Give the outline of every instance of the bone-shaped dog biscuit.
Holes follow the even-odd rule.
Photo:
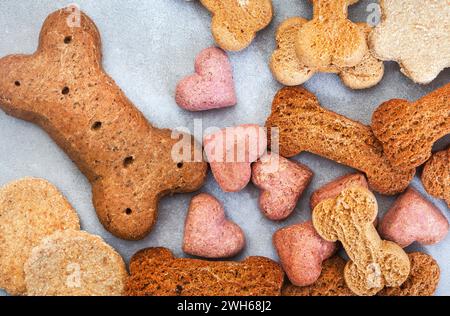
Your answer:
[[[431,157],[433,144],[442,137],[450,133],[450,83],[412,103],[405,100],[394,99],[384,103],[374,112],[372,119],[372,129],[375,135],[383,145],[384,152],[393,166],[405,169],[418,167],[424,163]]]
[[[392,242],[381,240],[373,224],[378,212],[377,202],[374,195],[366,189],[361,187],[353,187],[343,191],[338,197],[321,202],[314,210],[312,215],[314,227],[323,239],[334,242],[340,240],[350,259],[344,270],[344,277],[349,288],[357,295],[374,295],[386,286],[391,287],[400,286],[408,277],[410,270],[410,262],[408,257],[401,247]]]
[[[0,59],[0,106],[7,114],[39,124],[63,148],[92,184],[94,206],[103,225],[116,236],[127,239],[139,239],[144,237],[151,229],[156,220],[158,199],[165,194],[194,191],[203,184],[207,167],[205,163],[175,161],[172,156],[172,148],[180,140],[172,139],[170,130],[157,129],[150,125],[141,112],[135,108],[116,84],[103,70],[101,64],[101,45],[99,33],[94,23],[84,14],[80,12],[79,26],[70,24],[72,11],[60,10],[50,15],[44,23],[37,52],[32,55],[13,55]]]
[[[309,67],[315,68],[321,71],[331,71],[336,67],[340,68],[345,67],[351,67],[360,63],[368,50],[365,35],[356,24],[347,19],[347,10],[349,5],[357,2],[357,0],[313,0],[314,10],[313,19],[301,27],[297,35],[296,50],[299,60]]]
[[[276,79],[281,83],[288,86],[293,86],[302,84],[311,78],[317,71],[317,69],[308,67],[301,62],[297,56],[295,49],[295,41],[298,32],[307,20],[297,17],[286,19],[277,29],[276,39],[278,47],[274,52],[271,58],[270,65],[271,70]],[[358,65],[351,67],[345,67],[341,69],[336,67],[327,71],[339,74],[345,85],[353,89],[363,89],[371,87],[377,84],[382,78],[384,74],[384,63],[377,59],[368,51],[367,51],[363,59]],[[371,32],[371,27],[364,23],[357,23],[358,27],[367,35]]]
[[[176,258],[171,251],[165,248],[149,248],[140,251],[133,256],[130,263],[130,276],[127,282],[125,291],[127,296],[280,296],[284,278],[284,272],[276,262],[264,257],[248,257],[241,262],[227,261],[210,261],[188,258]]]
[[[382,146],[374,136],[370,128],[362,124],[322,108],[314,95],[301,87],[288,87],[280,90],[274,98],[271,115],[265,125],[270,128],[278,128],[279,135],[280,155],[287,157],[292,157],[304,151],[311,152],[362,171],[367,175],[370,187],[376,191],[385,194],[395,194],[405,190],[414,176],[415,169],[404,170],[399,168],[393,168],[383,154]]]
[[[211,28],[214,39],[222,49],[230,51],[239,51],[250,45],[256,35],[257,32],[265,28],[271,22],[273,14],[272,0],[199,0],[213,15]]]

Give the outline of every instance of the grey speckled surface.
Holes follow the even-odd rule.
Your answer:
[[[245,123],[264,124],[274,95],[281,86],[273,79],[268,67],[268,59],[275,46],[274,35],[276,28],[285,18],[297,15],[310,18],[313,9],[307,0],[273,0],[276,14],[271,26],[259,33],[251,47],[243,52],[230,54],[233,66],[239,105],[230,109],[192,114],[178,108],[174,100],[174,90],[179,79],[192,72],[195,55],[201,50],[214,44],[209,29],[210,15],[199,3],[180,0],[155,0],[149,1],[127,0],[78,1],[82,9],[98,24],[102,37],[105,69],[151,122],[160,127],[193,126],[193,119],[202,118],[204,128],[211,126],[222,127]],[[58,186],[78,211],[84,230],[101,236],[121,253],[127,261],[139,249],[151,246],[164,246],[183,256],[181,246],[184,220],[191,195],[179,195],[161,200],[159,221],[151,234],[144,240],[137,242],[119,240],[105,231],[98,221],[91,202],[90,185],[77,168],[43,131],[33,125],[7,116],[0,110],[0,185],[25,176],[43,177]],[[314,170],[315,177],[290,219],[281,223],[273,223],[263,217],[257,207],[258,191],[251,185],[238,194],[223,194],[210,176],[202,191],[214,194],[224,203],[229,217],[241,225],[247,236],[248,245],[238,259],[251,255],[261,255],[276,258],[271,239],[274,231],[284,226],[308,219],[310,215],[308,202],[311,192],[328,181],[352,170],[311,154],[301,154],[297,159]],[[304,86],[316,94],[324,106],[363,123],[369,123],[373,110],[382,102],[392,98],[404,98],[414,100],[450,81],[450,69],[445,70],[432,84],[425,86],[416,85],[401,74],[396,63],[387,63],[386,75],[381,83],[374,88],[362,91],[352,91],[345,88],[336,75],[318,74]],[[0,56],[15,53],[31,53],[36,49],[39,31],[46,16],[70,2],[50,0],[0,0]],[[409,250],[422,250],[434,256],[441,266],[441,282],[437,295],[450,295],[450,236],[438,245],[426,247],[414,245]],[[349,10],[353,21],[365,21],[368,15],[367,6],[377,1],[363,0]],[[392,204],[394,197],[379,197],[381,215]],[[443,202],[432,199],[448,218],[449,210]],[[436,149],[444,148],[450,141],[448,136],[436,145]],[[423,192],[420,182],[416,178],[412,185]]]

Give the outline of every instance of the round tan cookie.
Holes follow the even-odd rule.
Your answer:
[[[24,266],[27,290],[29,295],[39,296],[122,296],[125,281],[128,276],[123,258],[99,237],[82,231],[70,230],[57,232],[43,239],[41,243],[33,249],[29,259]]]
[[[23,267],[30,254],[32,248],[40,242],[42,238],[60,230],[69,229],[80,229],[79,220],[76,212],[57,188],[45,180],[32,178],[26,178],[8,184],[0,189],[0,287],[13,295],[26,295],[26,288]]]

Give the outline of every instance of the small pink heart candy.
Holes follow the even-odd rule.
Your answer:
[[[385,239],[393,241],[402,247],[406,247],[410,245],[415,241],[424,245],[429,245],[437,243],[445,238],[449,229],[449,223],[437,207],[427,200],[418,192],[414,188],[409,188],[406,192],[399,197],[382,219],[378,228],[380,235]]]
[[[226,219],[225,212],[219,201],[211,195],[202,193],[193,198],[191,202],[185,224],[184,238],[183,243],[183,251],[189,254],[206,258],[226,258],[234,256],[240,252],[245,247],[245,237],[243,232],[238,225]]]
[[[251,176],[251,164],[261,157],[267,151],[267,135],[264,129],[257,125],[243,125],[239,126],[226,128],[214,134],[204,137],[204,149],[214,177],[224,192],[236,192],[240,191],[250,182]]]
[[[313,173],[309,168],[302,164],[284,158],[274,153],[268,153],[252,165],[252,181],[258,188],[262,190],[259,201],[260,207],[263,213],[271,220],[282,220],[287,218],[293,211],[301,195],[308,185],[313,177]]]
[[[226,53],[220,49],[215,47],[210,47],[202,51],[197,57],[195,63],[195,74],[189,76],[181,80],[177,86],[176,91],[176,103],[181,107],[190,111],[201,111],[227,107],[235,105],[237,102],[232,72],[232,67]]]
[[[277,231],[273,237],[273,242],[283,267],[291,283],[297,286],[307,286],[313,284],[320,277],[322,269],[322,262],[330,257],[336,252],[337,248],[336,243],[326,241],[320,237],[314,228],[312,222],[308,221],[303,223],[286,227]]]

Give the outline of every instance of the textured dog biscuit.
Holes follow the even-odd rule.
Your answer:
[[[236,224],[226,218],[224,209],[220,202],[214,197],[208,194],[202,193],[193,198],[190,204],[188,213],[185,224],[183,243],[183,251],[189,254],[206,258],[225,258],[232,257],[239,253],[245,246],[245,237],[241,228]]]
[[[317,71],[317,69],[305,66],[297,57],[295,49],[295,41],[297,33],[306,22],[308,21],[302,18],[294,17],[286,20],[280,25],[277,31],[276,38],[278,47],[274,52],[271,58],[270,67],[276,79],[281,83],[288,86],[294,86],[302,84],[311,78]],[[377,84],[382,78],[384,74],[384,67],[383,62],[373,57],[369,50],[359,64],[353,67],[347,67],[340,69],[336,67],[327,70],[328,72],[339,73],[339,74],[345,85],[353,89],[362,89],[371,87]],[[367,36],[371,29],[367,24],[361,23],[357,23]]]
[[[449,232],[449,224],[447,220],[440,210],[425,198],[413,188],[409,188],[406,192],[401,195],[383,217],[378,228],[381,237],[394,242],[404,248],[415,242],[425,245],[435,244],[443,240]]]
[[[260,208],[265,216],[272,220],[281,220],[285,219],[291,215],[296,206],[299,199],[302,194],[311,181],[313,173],[308,167],[295,161],[291,161],[274,153],[268,153],[252,165],[252,181],[254,185],[261,189],[259,204]]]
[[[271,115],[265,125],[270,128],[278,128],[279,133],[280,155],[287,157],[292,157],[304,151],[311,152],[364,172],[368,178],[370,187],[376,191],[385,194],[395,194],[405,190],[415,174],[415,169],[405,170],[398,168],[393,168],[383,154],[382,146],[374,136],[370,128],[362,124],[322,108],[314,95],[301,87],[288,87],[280,90],[274,98]]]
[[[32,296],[119,296],[123,294],[124,286],[128,274],[123,260],[119,254],[99,237],[82,231],[66,230],[57,232],[43,239],[41,243],[33,249],[24,269],[28,294]]]
[[[368,50],[365,35],[356,24],[347,19],[347,7],[358,1],[342,0],[313,0],[314,14],[313,19],[302,26],[297,33],[296,42],[296,52],[300,61],[307,66],[322,71],[332,71],[336,68],[351,67],[358,65],[362,61]]]
[[[381,240],[373,224],[378,212],[377,202],[374,195],[366,189],[361,187],[353,187],[343,191],[337,198],[325,200],[314,209],[312,218],[314,226],[321,237],[332,242],[341,241],[350,259],[345,268],[344,275],[348,287],[357,295],[374,295],[386,286],[393,287],[402,285],[406,280],[410,271],[410,262],[408,257],[401,247],[392,242]]]
[[[207,169],[206,163],[173,161],[171,148],[180,141],[171,137],[171,130],[154,129],[101,67],[101,49],[100,38],[96,25],[82,12],[80,18],[81,27],[69,27],[67,21],[70,13],[63,9],[50,15],[44,23],[37,52],[31,56],[15,55],[0,59],[0,105],[8,114],[39,124],[62,147],[87,177],[93,186],[93,202],[101,222],[112,234],[125,239],[141,239],[150,231],[156,220],[158,199],[169,193],[195,191],[203,184]]]
[[[199,0],[213,15],[211,28],[214,39],[221,48],[230,51],[238,51],[243,49],[250,45],[256,35],[257,32],[268,26],[272,19],[273,13],[272,0]]]
[[[381,142],[386,156],[393,166],[405,169],[417,167],[423,164],[431,157],[432,147],[435,142],[444,136],[450,133],[450,83],[412,103],[405,100],[391,100],[381,105],[374,113],[372,119],[372,129],[375,135]]]
[[[433,296],[439,283],[440,275],[440,269],[436,261],[429,255],[418,252],[408,254],[411,262],[411,271],[409,276],[402,286],[398,287],[385,288],[377,295],[382,296]]]
[[[290,281],[297,286],[305,286],[313,284],[317,280],[321,274],[322,266],[322,262],[331,256],[336,252],[337,248],[336,244],[325,240],[320,237],[315,230],[311,221],[286,227],[277,231],[273,237],[273,243],[285,271]]]
[[[444,199],[450,208],[450,146],[447,150],[441,151],[433,155],[431,159],[426,163],[423,171],[421,179],[424,186],[427,192],[432,195],[439,198]]]
[[[39,243],[41,239],[59,230],[70,229],[80,229],[79,219],[76,212],[57,188],[45,180],[32,178],[26,178],[8,184],[0,189],[0,287],[12,295],[26,295],[25,278],[23,268],[32,248]]]
[[[284,273],[278,264],[271,260],[263,257],[249,257],[241,262],[229,262],[207,261],[195,259],[175,258],[169,250],[164,248],[149,248],[136,253],[131,260],[130,267],[131,275],[127,281],[126,292],[127,296],[280,296],[284,277]]]
[[[345,175],[323,186],[317,190],[311,195],[310,201],[311,211],[321,202],[327,199],[334,198],[338,195],[344,190],[351,187],[356,186],[363,187],[368,189],[368,184],[366,179],[364,175],[360,174],[352,174],[348,175]]]
[[[417,83],[426,84],[434,80],[443,69],[450,66],[450,5],[448,0],[384,0],[380,1],[382,13],[382,21],[374,30],[370,38],[371,48],[377,57],[384,60],[392,60],[399,63],[404,74]]]
[[[323,262],[322,272],[318,280],[310,286],[300,287],[289,283],[284,286],[282,292],[282,296],[355,296],[346,285],[344,277],[344,269],[346,262],[340,256],[335,256]]]

